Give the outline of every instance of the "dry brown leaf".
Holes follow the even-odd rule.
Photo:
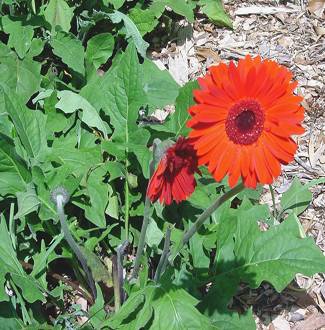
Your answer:
[[[319,17],[322,17],[323,13],[325,9],[325,0],[309,0],[309,3],[307,8],[310,13],[314,14]]]
[[[196,54],[199,58],[200,61],[205,60],[209,58],[210,58],[213,60],[213,64],[217,64],[221,62],[221,60],[217,52],[216,52],[209,48],[197,48],[196,50]]]
[[[325,315],[318,314],[314,314],[306,320],[298,323],[292,330],[317,330],[325,326]]]

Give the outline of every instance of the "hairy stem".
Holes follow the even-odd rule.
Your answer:
[[[154,277],[154,281],[157,282],[159,281],[160,277],[164,272],[166,268],[167,265],[169,252],[170,244],[171,228],[169,227],[167,227],[166,235],[164,243],[163,251],[158,264],[156,272]]]

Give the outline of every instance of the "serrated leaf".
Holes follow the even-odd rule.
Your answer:
[[[85,53],[81,41],[79,40],[72,34],[63,32],[59,32],[50,42],[50,44],[53,49],[53,53],[61,58],[63,62],[70,68],[79,74],[84,75],[85,71],[84,64]]]
[[[213,280],[215,284],[210,290],[208,295],[204,298],[201,307],[213,320],[217,321],[220,313],[227,312],[227,305],[232,295],[234,295],[238,284],[242,281],[247,283],[253,288],[258,287],[262,281],[266,281],[272,284],[278,292],[282,291],[290,282],[294,277],[296,273],[301,273],[305,275],[310,276],[317,272],[324,272],[325,268],[325,259],[321,252],[315,244],[312,238],[301,238],[299,228],[294,214],[290,215],[284,222],[277,226],[271,227],[267,232],[261,232],[257,224],[257,218],[251,206],[245,210],[238,210],[237,218],[233,229],[233,236],[229,236],[229,240],[224,241],[223,251],[218,257],[217,274]],[[225,248],[227,244],[233,252],[229,254],[230,250]],[[246,214],[250,211],[250,217]],[[216,296],[218,296],[218,300],[214,300]]]
[[[20,96],[23,102],[27,102],[34,93],[39,89],[41,80],[42,78],[40,74],[41,64],[32,60],[31,58],[27,56],[21,61],[14,52],[9,50],[7,47],[0,42],[0,86],[7,92],[14,93]]]
[[[44,15],[47,22],[51,25],[52,29],[52,33],[54,33],[56,27],[59,26],[63,31],[68,32],[70,29],[70,23],[73,17],[73,8],[69,7],[69,6],[65,0],[50,0],[45,10]]]
[[[90,127],[94,127],[98,129],[103,132],[105,138],[107,138],[108,131],[107,127],[100,117],[97,111],[86,99],[79,95],[73,92],[66,90],[62,91],[58,91],[57,95],[60,101],[54,106],[66,113],[72,113],[78,110],[82,110],[81,120]]]
[[[228,15],[225,12],[223,7],[222,0],[199,0],[199,4],[201,7],[202,12],[208,16],[211,21],[215,24],[232,28],[232,22]]]
[[[27,24],[23,21],[19,20],[14,20],[7,16],[2,16],[2,23],[3,29],[5,33],[9,34],[8,47],[11,47],[15,49],[17,53],[20,58],[24,58],[31,45],[32,37],[33,39],[34,30],[32,26]]]
[[[175,112],[171,114],[167,121],[164,125],[168,130],[176,135],[176,136],[181,135],[185,136],[189,133],[189,128],[187,128],[186,123],[190,116],[188,112],[188,108],[194,104],[193,94],[193,90],[198,89],[198,83],[195,81],[189,82],[179,89],[179,94],[176,99]]]
[[[115,23],[119,23],[123,21],[126,31],[126,37],[132,39],[132,40],[138,51],[140,55],[144,58],[146,58],[146,51],[149,45],[147,42],[142,39],[141,35],[133,21],[126,15],[118,11],[114,11],[114,13],[108,15],[114,24]]]
[[[19,137],[21,143],[26,151],[27,155],[35,160],[41,161],[45,155],[47,148],[46,132],[45,128],[46,122],[46,116],[44,116],[42,112],[36,110],[34,111],[27,108],[18,95],[8,95],[4,92],[4,97],[6,109],[14,125],[16,131]]]
[[[2,214],[0,222],[0,261],[2,266],[0,269],[0,283],[3,284],[4,283],[4,279],[7,274],[11,277],[15,284],[22,289],[22,295],[28,302],[32,303],[38,300],[44,301],[44,297],[42,293],[39,289],[36,280],[31,277],[25,273],[23,269],[16,256],[16,253],[13,248],[11,240],[10,235],[7,228],[6,221]],[[5,289],[2,284],[0,287],[0,296],[3,296]]]
[[[27,182],[29,182],[31,178],[25,162],[22,158],[17,155],[14,144],[13,144],[12,140],[1,134],[0,137],[0,172],[1,176],[0,183],[0,195],[13,194],[25,191]]]
[[[96,35],[89,39],[87,43],[86,58],[89,62],[93,63],[96,69],[97,69],[108,60],[111,56],[113,52],[114,46],[114,38],[112,34],[108,33],[102,33]]]

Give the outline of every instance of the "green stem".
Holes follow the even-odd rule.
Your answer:
[[[143,253],[145,244],[146,233],[149,222],[150,216],[151,214],[150,201],[149,197],[146,196],[145,202],[144,213],[143,221],[140,235],[138,247],[134,264],[133,272],[131,278],[137,278],[140,266],[141,261],[141,257]]]
[[[167,227],[166,235],[164,244],[163,251],[158,264],[156,272],[154,277],[154,281],[157,282],[159,281],[161,274],[163,274],[167,265],[169,252],[170,244],[171,228],[169,227]]]
[[[56,200],[57,208],[57,213],[58,213],[62,231],[63,231],[65,239],[76,256],[80,263],[86,275],[88,284],[91,290],[94,300],[96,300],[97,294],[94,280],[88,267],[86,259],[82,253],[78,245],[75,241],[71,234],[67,224],[66,222],[65,215],[63,207],[63,200],[61,195],[59,195]]]
[[[129,234],[129,189],[128,180],[128,176],[126,173],[125,182],[125,240],[128,240]]]
[[[184,235],[182,240],[173,253],[170,260],[169,260],[172,264],[176,257],[193,236],[210,216],[224,203],[236,195],[243,190],[244,190],[244,186],[242,183],[227,192],[219,198],[209,207],[203,212],[192,226]]]

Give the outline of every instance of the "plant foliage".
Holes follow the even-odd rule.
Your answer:
[[[0,329],[75,329],[79,327],[77,320],[80,316],[88,317],[83,329],[163,329],[255,329],[251,309],[240,315],[227,308],[240,282],[256,288],[264,281],[271,283],[277,291],[283,290],[298,272],[307,275],[325,271],[324,257],[311,239],[304,236],[297,216],[307,208],[312,198],[309,188],[323,179],[303,186],[297,179],[283,195],[278,218],[274,219],[268,207],[258,204],[259,192],[246,190],[236,197],[237,209],[228,200],[192,238],[173,265],[169,264],[158,281],[153,275],[161,256],[166,234],[171,229],[171,245],[177,246],[186,230],[203,210],[228,188],[224,182],[216,183],[202,170],[196,191],[187,202],[164,208],[158,204],[145,207],[145,195],[151,168],[175,138],[187,134],[188,107],[193,104],[193,90],[198,87],[195,81],[180,87],[167,71],[161,71],[146,55],[156,29],[164,25],[169,34],[180,17],[192,22],[199,11],[216,24],[231,28],[231,21],[225,12],[221,0],[178,0],[126,1],[122,0],[80,1],[51,0],[47,1],[1,0],[0,67],[0,283]],[[63,186],[71,198],[65,208],[69,230],[83,253],[97,285],[97,300],[92,300],[84,271],[62,233],[57,211],[50,192]],[[149,223],[146,235],[147,246],[138,278],[125,281],[122,291],[127,298],[124,304],[116,301],[114,270],[119,259],[129,275],[132,271],[132,258],[139,244],[143,212],[149,213]],[[149,121],[153,110],[175,104],[175,113],[170,115],[164,123]],[[77,290],[92,306],[84,312],[74,302]],[[258,220],[272,224],[267,232],[259,231]],[[130,242],[124,258],[118,254],[125,239]]]

